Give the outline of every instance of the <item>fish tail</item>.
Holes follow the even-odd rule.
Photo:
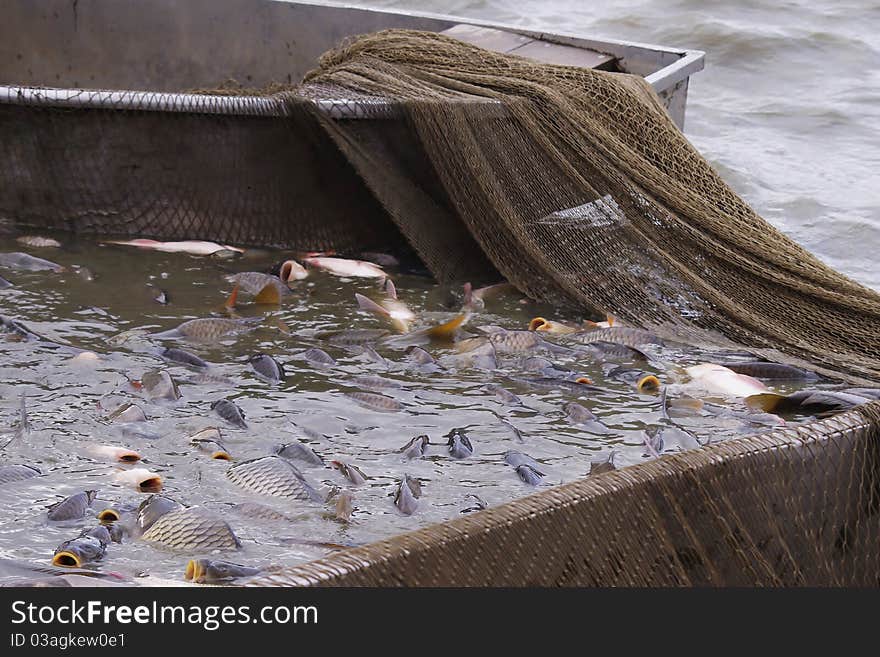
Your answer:
[[[467,323],[470,318],[471,313],[467,311],[458,315],[452,319],[442,324],[427,329],[426,334],[430,339],[445,340],[450,340],[458,329]]]
[[[239,291],[239,286],[240,285],[236,284],[224,305],[226,309],[231,309],[235,308]]]
[[[746,397],[745,400],[746,405],[753,409],[759,409],[765,412],[774,412],[787,397],[776,393],[761,393]]]
[[[281,296],[278,287],[273,283],[269,283],[261,289],[259,293],[254,298],[254,303],[258,304],[273,305],[278,305],[281,301]]]

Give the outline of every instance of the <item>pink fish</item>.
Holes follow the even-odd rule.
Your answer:
[[[245,249],[206,241],[184,241],[162,242],[150,239],[134,239],[125,241],[111,240],[103,243],[108,244],[133,246],[144,249],[170,253],[185,253],[193,255],[211,255],[220,251],[232,251],[243,253]]]
[[[338,276],[347,277],[376,278],[385,278],[386,274],[380,267],[370,262],[332,257],[309,257],[302,259],[306,264]]]
[[[719,394],[734,397],[747,397],[751,395],[767,392],[769,388],[760,381],[752,377],[737,373],[721,365],[705,363],[689,367],[685,370],[691,378],[693,384],[711,394]]]

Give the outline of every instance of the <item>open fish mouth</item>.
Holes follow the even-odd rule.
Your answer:
[[[72,551],[65,550],[55,554],[52,559],[52,564],[56,566],[65,567],[79,567],[83,564],[81,557]]]

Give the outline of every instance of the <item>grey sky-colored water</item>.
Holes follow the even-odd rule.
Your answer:
[[[722,174],[764,217],[832,265],[871,287],[880,288],[880,271],[875,266],[875,253],[880,245],[880,186],[876,180],[880,164],[880,3],[870,0],[847,2],[804,0],[786,1],[617,0],[596,2],[488,0],[366,0],[352,4],[388,9],[434,12],[587,35],[705,50],[706,69],[692,77],[685,133]]]

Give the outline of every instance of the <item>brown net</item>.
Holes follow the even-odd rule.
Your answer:
[[[644,79],[628,75],[546,64],[487,51],[435,33],[390,30],[360,37],[323,56],[319,68],[306,75],[306,87],[288,101],[299,105],[304,97],[379,97],[394,100],[406,128],[405,149],[425,155],[440,189],[427,184],[406,163],[394,135],[379,136],[362,122],[323,119],[325,127],[433,273],[440,279],[465,278],[487,271],[486,258],[507,279],[531,297],[614,314],[632,325],[707,342],[730,340],[776,360],[810,364],[824,374],[853,381],[880,380],[879,295],[831,269],[766,222],[732,191],[676,128]]]

